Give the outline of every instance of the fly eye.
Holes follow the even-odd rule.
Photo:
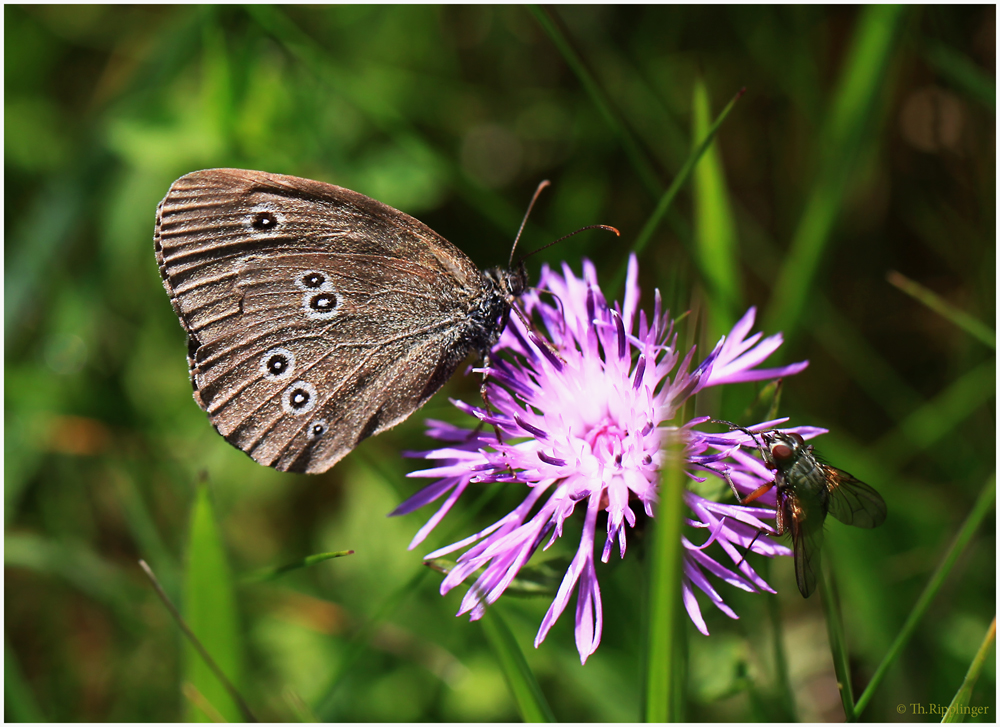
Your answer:
[[[788,460],[792,457],[793,453],[792,448],[784,444],[777,444],[772,446],[770,452],[773,459],[777,462]]]
[[[804,438],[800,434],[792,432],[788,432],[786,436],[787,436],[796,442],[797,445],[803,445],[805,442]]]

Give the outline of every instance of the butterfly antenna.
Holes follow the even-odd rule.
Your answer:
[[[535,203],[543,190],[551,184],[549,180],[542,180],[536,189],[527,209],[512,246],[508,268],[512,266],[516,248],[526,224],[528,218],[532,210]]]
[[[582,227],[547,244],[530,252],[522,257],[519,262],[522,262],[529,257],[538,253],[560,242],[581,232],[593,229],[602,229],[612,232],[620,237],[620,231],[611,226],[597,224]]]

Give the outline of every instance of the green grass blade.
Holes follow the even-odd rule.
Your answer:
[[[683,561],[682,530],[684,519],[684,502],[685,480],[682,442],[675,436],[669,440],[665,451],[667,464],[661,472],[660,501],[654,524],[648,613],[649,617],[644,718],[646,722],[679,721],[681,712],[678,686],[683,678],[680,668],[683,631],[681,617],[682,604],[681,591]]]
[[[846,369],[854,381],[895,420],[901,419],[923,402],[923,396],[898,373],[884,356],[859,333],[857,328],[833,304],[820,289],[813,293],[808,311],[808,333]],[[781,255],[775,242],[764,230],[755,224],[745,209],[740,209],[738,216],[748,247],[754,248],[755,253],[745,256],[744,261],[758,280],[769,286],[773,286],[774,272],[780,265]]]
[[[4,653],[4,703],[5,721],[37,723],[46,721],[45,717],[38,704],[36,699],[21,670],[18,658],[5,636]]]
[[[844,709],[846,722],[855,722],[857,717],[854,708],[854,702],[850,675],[849,660],[843,626],[843,621],[839,605],[839,596],[832,570],[829,565],[829,557],[821,565],[822,586],[820,592],[825,614],[831,653],[838,684],[838,688]]]
[[[978,319],[952,305],[932,291],[894,270],[888,273],[887,278],[888,282],[925,305],[988,346],[995,350],[996,346],[996,339],[995,332]]]
[[[941,43],[930,44],[924,54],[925,58],[935,70],[955,86],[990,110],[995,112],[995,81],[982,70],[972,59],[958,51]]]
[[[232,579],[220,531],[216,522],[207,487],[203,485],[198,488],[191,516],[184,600],[184,613],[187,624],[232,684],[239,685],[242,674],[242,645],[240,639],[236,603]],[[240,721],[242,717],[240,709],[225,686],[193,646],[185,644],[184,677],[227,721]],[[191,721],[208,721],[208,717],[191,706],[187,716]]]
[[[982,670],[985,659],[991,648],[995,645],[996,631],[996,619],[995,616],[969,668],[961,686],[950,704],[942,722],[963,722],[970,711],[967,708],[974,687]]]
[[[330,91],[352,105],[365,116],[365,121],[382,132],[403,152],[423,166],[444,177],[467,203],[493,222],[497,229],[507,234],[516,229],[524,214],[521,209],[511,205],[500,194],[469,181],[468,177],[455,162],[453,155],[440,153],[412,122],[393,105],[384,101],[381,95],[373,94],[366,79],[358,77],[355,70],[337,62],[328,48],[318,43],[295,23],[282,8],[266,5],[248,5],[243,8],[263,31],[272,36],[289,53],[319,78]],[[529,221],[528,228],[536,224]]]
[[[906,621],[855,706],[855,713],[860,716],[885,677],[889,669],[899,657],[951,570],[994,505],[996,494],[996,478],[994,473],[985,485],[973,507],[941,562],[914,606]]]
[[[140,560],[139,564],[149,579],[157,595],[177,624],[191,647],[195,649],[203,661],[211,670],[238,706],[247,721],[253,722],[257,721],[246,703],[226,675],[220,668],[202,643],[192,631],[170,598],[156,575],[144,560]],[[216,708],[197,688],[191,681],[184,681],[182,691],[186,698],[211,721],[216,722],[227,721]]]
[[[246,575],[241,580],[246,583],[262,582],[275,580],[292,571],[312,566],[330,559],[342,557],[353,554],[353,550],[340,551],[314,554],[293,562],[281,566],[265,568]]]
[[[892,430],[878,440],[871,448],[884,467],[900,467],[917,453],[927,451],[969,416],[995,397],[996,382],[995,375],[996,359],[991,359],[964,374],[933,398],[911,413]]]
[[[694,206],[694,243],[697,260],[709,292],[710,341],[718,340],[736,321],[736,311],[742,300],[741,284],[738,263],[738,241],[718,144],[713,140],[695,170],[692,189]],[[696,140],[705,138],[709,132],[710,112],[708,91],[700,78],[695,84],[693,102],[694,127],[692,136]]]
[[[59,577],[75,589],[111,609],[115,616],[130,628],[139,624],[134,605],[142,594],[116,565],[94,550],[87,544],[76,542],[64,542],[30,533],[15,533],[7,533],[4,538],[4,566],[10,568],[24,568],[40,573]]]
[[[883,83],[896,43],[897,31],[906,10],[902,6],[876,5],[863,8],[834,98],[829,118],[817,148],[824,150],[818,173],[775,286],[764,328],[768,330],[782,330],[788,337],[799,322],[810,291],[814,287],[822,255],[830,239],[841,204],[861,149],[869,140],[870,124],[876,108],[884,99]]]
[[[488,608],[481,622],[486,636],[498,660],[501,669],[514,697],[523,720],[527,722],[555,722],[556,720],[513,634],[495,604]]]
[[[638,143],[613,109],[611,102],[557,23],[542,6],[532,5],[528,7],[537,21],[548,35],[567,64],[571,68],[600,114],[616,136],[639,179],[651,196],[656,197],[662,188],[661,182]]]
[[[338,671],[321,697],[316,703],[315,714],[323,722],[335,721],[335,714],[338,707],[337,700],[339,689],[354,667],[357,661],[368,648],[370,641],[382,623],[398,610],[408,597],[415,593],[430,569],[422,568],[416,572],[412,578],[390,594],[377,609],[374,614],[355,635],[350,647],[344,656]]]
[[[745,89],[741,89],[729,102],[724,108],[699,144],[694,148],[668,189],[662,195],[654,211],[639,234],[633,247],[636,253],[641,253],[652,237],[677,194],[687,180],[695,166],[709,148],[717,132],[738,100],[745,94]],[[624,267],[621,274],[624,279]]]

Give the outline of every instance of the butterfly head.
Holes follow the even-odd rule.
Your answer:
[[[509,296],[518,297],[528,288],[528,276],[524,262],[520,261],[504,271],[499,271],[501,287]]]

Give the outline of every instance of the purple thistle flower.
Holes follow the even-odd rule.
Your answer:
[[[546,343],[514,315],[494,350],[486,383],[491,410],[459,402],[454,405],[490,426],[475,431],[436,421],[428,422],[428,435],[447,444],[415,455],[434,462],[435,466],[409,475],[437,480],[399,506],[392,515],[406,514],[444,497],[444,503],[413,538],[411,550],[422,542],[472,483],[508,482],[527,487],[526,498],[514,510],[482,531],[427,555],[427,560],[465,549],[440,586],[442,595],[483,569],[463,600],[458,614],[480,619],[488,605],[496,601],[539,547],[547,548],[564,533],[565,522],[580,506],[584,520],[579,546],[537,634],[537,648],[577,591],[575,640],[583,663],[601,641],[602,607],[594,559],[599,511],[608,513],[601,560],[607,562],[617,541],[620,558],[625,556],[627,528],[636,525],[635,505],[653,517],[665,438],[669,431],[684,436],[689,477],[697,481],[728,476],[744,496],[774,477],[753,454],[756,445],[741,431],[710,435],[693,428],[709,420],[703,416],[679,426],[670,423],[687,399],[707,386],[774,379],[800,372],[808,362],[770,369],[755,368],[783,343],[780,336],[749,335],[756,313],[752,307],[704,360],[691,370],[695,349],[680,357],[673,325],[656,290],[653,315],[638,310],[638,265],[634,255],[629,259],[624,305],[608,306],[598,285],[594,266],[585,259],[583,278],[577,278],[565,263],[561,274],[544,267],[536,289],[521,297],[524,314],[548,335]],[[684,497],[694,516],[687,524],[709,532],[704,544],[696,545],[684,537],[683,601],[694,624],[703,634],[708,632],[693,590],[699,589],[726,615],[737,618],[708,579],[709,574],[743,590],[775,592],[745,561],[746,548],[770,557],[791,554],[789,549],[754,535],[769,528],[761,519],[774,517],[774,492],[759,498],[760,507],[720,504],[688,491]],[[717,541],[738,568],[727,568],[709,556],[704,550]],[[807,439],[825,430],[797,428]],[[776,421],[755,426],[769,430]]]

